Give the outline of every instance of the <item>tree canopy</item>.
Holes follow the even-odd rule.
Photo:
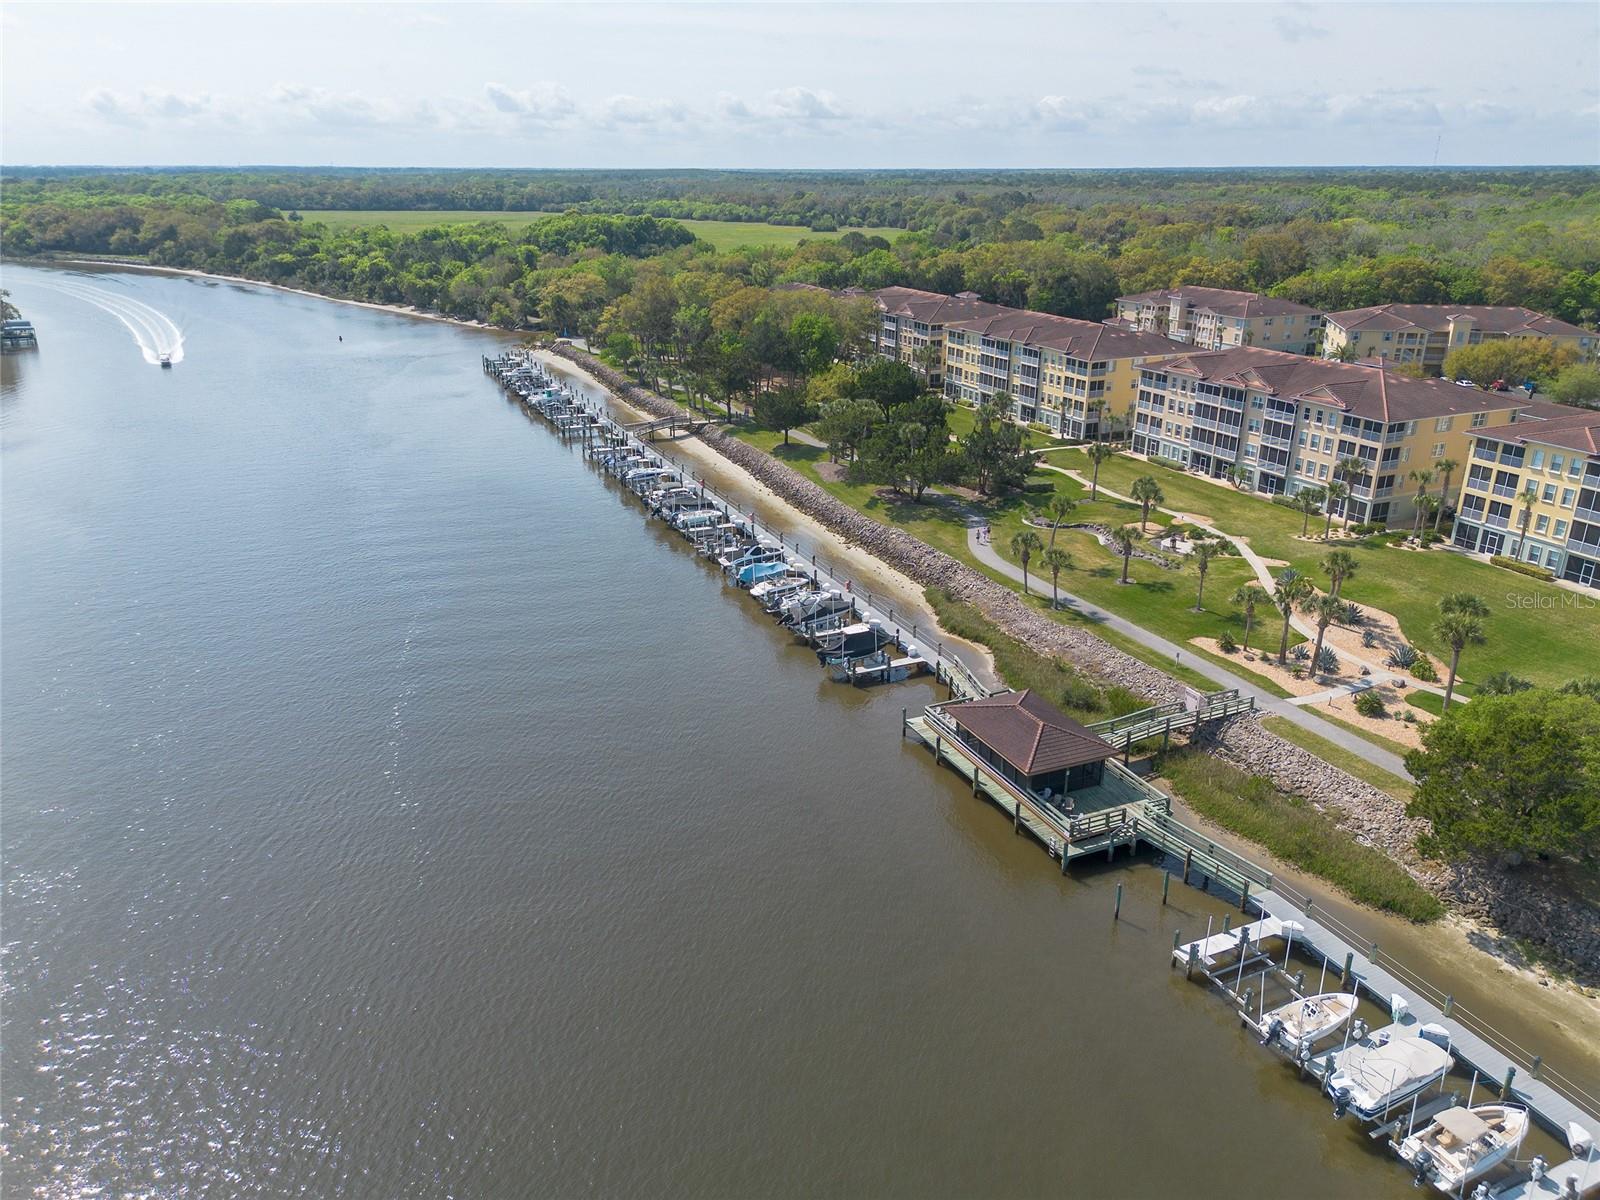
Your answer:
[[[1600,852],[1600,701],[1589,695],[1542,689],[1524,689],[1498,695],[1480,695],[1469,704],[1458,705],[1424,731],[1422,748],[1406,756],[1406,767],[1418,783],[1407,814],[1431,822],[1432,832],[1418,843],[1423,852],[1452,856],[1467,853],[1491,854],[1510,866],[1532,856],[1580,855],[1590,857]]]

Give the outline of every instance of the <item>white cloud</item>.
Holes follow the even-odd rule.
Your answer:
[[[790,87],[769,92],[767,96],[768,103],[778,116],[794,120],[811,121],[844,119],[847,115],[832,95],[824,91],[820,92],[804,87]]]
[[[689,117],[689,109],[680,102],[658,98],[643,98],[628,94],[616,94],[603,101],[595,115],[596,121],[609,128],[645,128],[683,124]]]
[[[524,122],[551,123],[565,120],[575,114],[577,106],[571,96],[560,84],[540,83],[524,90],[515,90],[493,81],[484,85],[484,93],[492,108],[498,112],[515,116]]]

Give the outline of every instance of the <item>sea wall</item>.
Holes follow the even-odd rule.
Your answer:
[[[1543,945],[1590,977],[1600,977],[1600,926],[1593,907],[1555,887],[1537,871],[1505,872],[1480,863],[1442,864],[1420,860],[1412,846],[1425,825],[1409,818],[1396,799],[1264,728],[1254,716],[1215,725],[1196,741],[1216,756],[1322,808],[1336,812],[1354,838],[1395,858],[1423,883],[1450,900],[1465,915],[1493,925],[1504,934]],[[908,533],[864,516],[774,457],[713,427],[700,434],[704,443],[771,489],[777,496],[921,586],[936,587],[976,607],[1005,632],[1037,651],[1060,657],[1105,683],[1125,688],[1155,704],[1179,698],[1182,687],[1163,672],[1106,643],[1087,630],[1054,621],[1006,587]],[[584,369],[629,405],[656,416],[681,415],[682,407],[638,385],[594,357],[562,342],[550,349]]]

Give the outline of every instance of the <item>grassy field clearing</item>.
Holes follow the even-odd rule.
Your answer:
[[[430,226],[466,222],[493,221],[517,229],[558,214],[542,212],[439,210],[304,210],[300,215],[308,222],[321,222],[336,230],[383,225],[396,232],[411,232]],[[763,223],[698,220],[685,219],[680,221],[698,237],[709,242],[720,252],[739,246],[769,246],[790,247],[804,240],[835,239],[848,230],[831,233],[817,233],[803,227],[780,226]],[[867,236],[880,236],[890,240],[905,231],[886,227],[869,227],[858,230]]]
[[[1490,606],[1486,645],[1469,647],[1462,660],[1462,676],[1471,681],[1503,669],[1538,684],[1556,685],[1584,672],[1593,657],[1593,646],[1600,629],[1600,613],[1570,592],[1442,550],[1415,552],[1389,547],[1346,544],[1361,565],[1344,587],[1342,595],[1355,602],[1395,614],[1409,640],[1443,658],[1449,654],[1432,633],[1438,597],[1451,591],[1479,593]],[[1325,587],[1327,579],[1317,567],[1327,548],[1320,542],[1300,540],[1301,514],[1228,487],[1218,486],[1172,469],[1118,455],[1101,466],[1100,481],[1124,494],[1137,476],[1154,475],[1166,497],[1165,506],[1210,517],[1220,529],[1247,538],[1253,550],[1268,558],[1288,561]],[[1081,451],[1068,450],[1050,454],[1052,464],[1088,472],[1089,464]]]

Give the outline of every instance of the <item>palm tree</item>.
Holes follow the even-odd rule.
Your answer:
[[[1149,512],[1152,506],[1158,505],[1165,500],[1164,494],[1153,476],[1145,475],[1135,480],[1130,489],[1130,496],[1141,505],[1141,518],[1140,528],[1143,533],[1147,526]]]
[[[1249,651],[1249,642],[1258,605],[1270,601],[1271,597],[1257,584],[1252,582],[1240,586],[1231,596],[1231,603],[1244,609],[1244,626],[1243,649]]]
[[[1124,561],[1119,583],[1126,584],[1130,582],[1128,575],[1131,556],[1137,544],[1144,539],[1140,530],[1131,525],[1123,525],[1111,532],[1111,540]]]
[[[1280,666],[1286,665],[1287,652],[1291,618],[1296,608],[1313,590],[1310,581],[1295,568],[1287,567],[1275,577],[1272,598],[1273,602],[1281,612],[1283,619],[1278,662]]]
[[[1052,608],[1059,608],[1059,574],[1064,570],[1071,570],[1073,563],[1072,555],[1064,549],[1051,546],[1045,549],[1042,556],[1043,563],[1050,570],[1052,583]]]
[[[1326,520],[1323,541],[1328,541],[1331,536],[1331,524],[1335,509],[1340,501],[1344,500],[1349,494],[1349,489],[1343,482],[1336,479],[1329,482],[1323,490],[1326,502]],[[1345,524],[1349,525],[1347,517]]]
[[[1091,495],[1091,501],[1097,499],[1098,473],[1102,463],[1115,455],[1115,451],[1108,445],[1097,441],[1090,446],[1086,452],[1092,466]]]
[[[1444,509],[1448,503],[1448,493],[1450,480],[1453,473],[1460,465],[1457,461],[1446,458],[1437,461],[1435,468],[1441,479],[1440,506],[1435,515],[1434,522],[1434,533],[1438,532]]]
[[[1023,530],[1013,535],[1009,544],[1013,554],[1020,562],[1023,574],[1024,593],[1028,595],[1028,569],[1031,558],[1035,553],[1043,548],[1043,542],[1033,530]]]
[[[1231,468],[1228,473],[1229,479],[1237,489],[1242,490],[1249,485],[1251,478],[1251,470],[1242,463]]]
[[[1222,549],[1218,543],[1207,540],[1193,543],[1192,556],[1198,577],[1197,597],[1195,611],[1203,611],[1203,593],[1210,562]]]
[[[1451,647],[1451,658],[1446,689],[1441,710],[1447,711],[1451,703],[1457,678],[1459,662],[1462,651],[1469,644],[1480,644],[1484,642],[1483,625],[1481,618],[1467,612],[1452,611],[1442,613],[1435,623],[1433,629],[1434,635]]]
[[[1310,515],[1318,511],[1325,496],[1325,490],[1320,487],[1303,488],[1294,497],[1296,505],[1303,513],[1302,537],[1307,535]]]
[[[1335,469],[1335,476],[1342,476],[1348,490],[1353,490],[1353,481],[1367,473],[1370,465],[1363,459],[1358,456],[1347,456],[1339,461]],[[1350,505],[1346,503],[1344,517],[1344,528],[1349,529]]]
[[[1427,495],[1427,489],[1433,478],[1433,472],[1425,467],[1410,472],[1408,477],[1419,485],[1414,501],[1416,509],[1412,534],[1413,538],[1419,536],[1423,516],[1424,500]]]
[[[1343,612],[1344,606],[1337,596],[1331,593],[1307,595],[1300,603],[1301,610],[1314,618],[1317,628],[1317,635],[1311,661],[1313,674],[1318,673],[1320,656],[1322,651],[1327,627]]]
[[[1519,536],[1517,546],[1512,553],[1511,558],[1519,558],[1526,540],[1527,532],[1533,513],[1533,509],[1538,500],[1538,492],[1530,490],[1525,490],[1519,494],[1517,503],[1520,509],[1518,520],[1518,530]]]
[[[1058,492],[1052,495],[1044,510],[1045,517],[1050,521],[1051,531],[1048,545],[1054,549],[1058,529],[1077,506],[1077,501]]]
[[[1434,627],[1434,634],[1451,646],[1452,656],[1444,706],[1448,708],[1456,679],[1460,654],[1467,644],[1480,644],[1484,641],[1483,623],[1490,615],[1489,607],[1482,597],[1472,593],[1457,592],[1444,594],[1438,601],[1439,618]]]
[[[1359,562],[1349,550],[1336,549],[1328,552],[1321,561],[1320,568],[1330,576],[1330,595],[1337,598],[1344,582],[1359,569]]]

